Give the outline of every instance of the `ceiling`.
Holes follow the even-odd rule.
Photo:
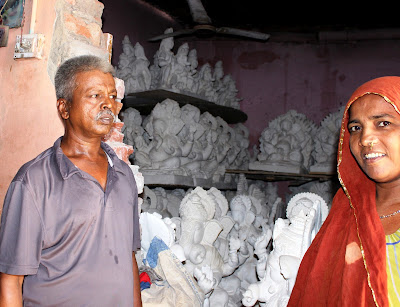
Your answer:
[[[311,34],[323,31],[338,31],[365,30],[387,28],[400,28],[400,19],[396,16],[395,9],[388,8],[384,11],[375,2],[373,7],[369,7],[364,4],[354,7],[356,3],[351,1],[352,7],[338,2],[313,2],[299,1],[293,2],[278,0],[274,1],[256,0],[202,0],[203,5],[212,21],[212,25],[216,27],[231,27],[262,32],[270,34],[276,32],[305,33]],[[186,0],[142,0],[167,13],[186,29],[194,26]],[[272,40],[277,36],[271,35]]]

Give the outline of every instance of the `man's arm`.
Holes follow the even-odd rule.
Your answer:
[[[0,273],[0,306],[5,307],[19,307],[23,306],[22,293],[22,287],[24,276],[16,275],[11,275],[3,273]],[[139,289],[140,291],[140,286]]]
[[[134,307],[142,307],[141,294],[139,276],[139,272],[136,260],[135,253],[136,252],[132,252],[133,272],[133,279],[134,285],[133,289],[134,301]],[[2,305],[0,304],[0,306],[4,306]]]

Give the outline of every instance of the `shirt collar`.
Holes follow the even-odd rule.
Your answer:
[[[63,137],[59,137],[55,142],[53,146],[54,150],[56,154],[56,161],[63,179],[67,179],[76,173],[80,171],[70,160],[63,152],[60,146],[62,138]],[[110,158],[112,162],[112,166],[114,170],[120,172],[124,174],[123,165],[120,163],[126,163],[121,160],[117,156],[114,151],[107,143],[101,142],[101,147]]]
[[[122,163],[126,163],[119,159],[118,157],[112,148],[107,144],[103,142],[101,142],[101,148],[106,152],[112,161],[113,165],[113,168],[117,171],[124,173],[124,171]]]

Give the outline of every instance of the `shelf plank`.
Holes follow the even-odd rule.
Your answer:
[[[227,169],[225,173],[238,174],[244,174],[247,179],[260,180],[273,182],[278,181],[290,181],[293,183],[290,185],[300,185],[312,181],[316,181],[316,180],[320,181],[337,180],[337,174],[324,174],[320,173],[316,174],[317,173],[302,174],[282,173],[265,171],[257,170],[237,170]]]
[[[233,124],[245,122],[247,119],[247,114],[240,110],[230,107],[219,105],[192,95],[183,94],[161,89],[153,90],[127,94],[122,101],[123,105],[123,109],[130,107],[137,109],[142,115],[149,115],[156,104],[168,98],[174,100],[179,103],[180,107],[186,104],[190,104],[199,108],[202,113],[207,111],[214,116],[218,116],[225,120],[229,124]]]

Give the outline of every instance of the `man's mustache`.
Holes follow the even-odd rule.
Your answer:
[[[100,111],[97,115],[96,114],[95,120],[99,120],[102,117],[106,115],[109,115],[113,117],[113,121],[116,122],[116,115],[110,110],[108,109]]]

